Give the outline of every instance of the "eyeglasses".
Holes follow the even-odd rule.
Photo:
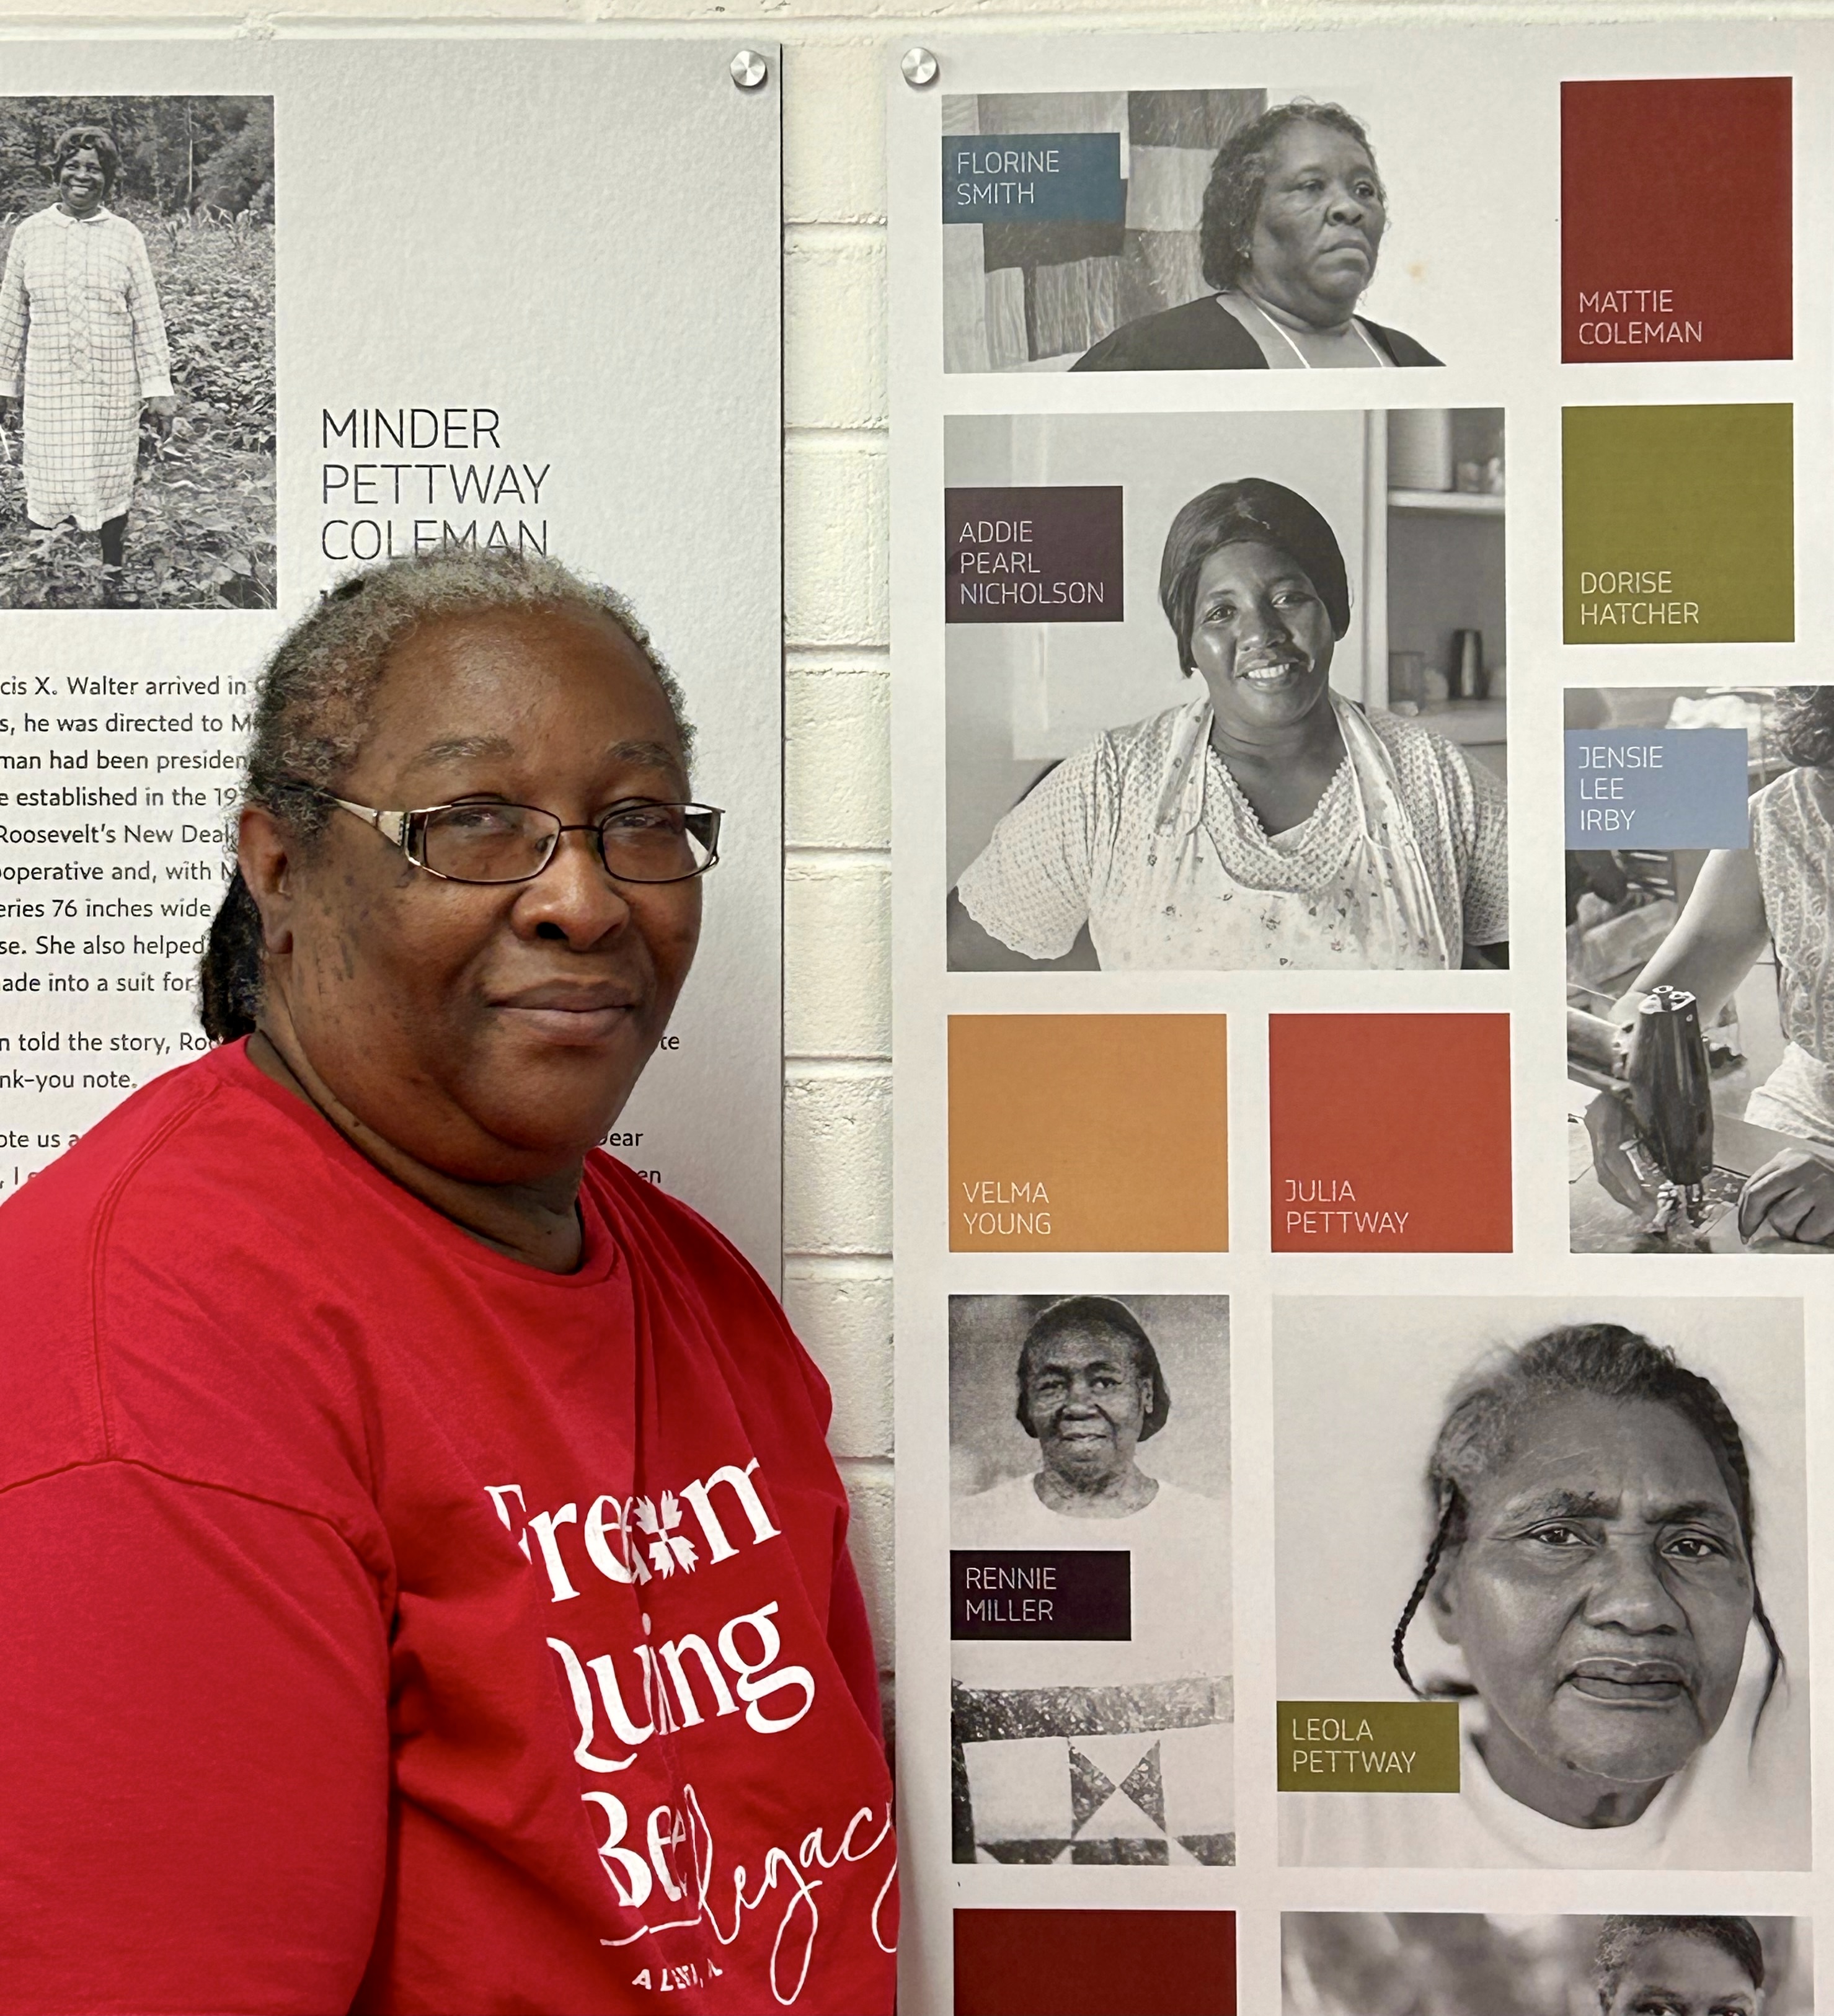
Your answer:
[[[441,879],[477,884],[502,884],[534,880],[548,866],[566,832],[592,833],[605,873],[617,881],[660,885],[695,878],[716,865],[722,811],[704,805],[634,800],[613,806],[588,825],[570,825],[543,808],[492,801],[468,801],[409,810],[379,810],[305,786],[315,795],[359,818],[401,850],[413,865]]]

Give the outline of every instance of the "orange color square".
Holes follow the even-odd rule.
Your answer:
[[[1275,1251],[1509,1251],[1512,1246],[1509,1027],[1506,1014],[1280,1014],[1269,1017],[1271,1234]]]
[[[1224,1251],[1228,1244],[1226,1021],[1221,1015],[959,1015],[949,1018],[949,1244],[952,1251]]]

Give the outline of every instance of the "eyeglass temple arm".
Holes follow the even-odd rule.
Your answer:
[[[372,826],[391,843],[406,852],[409,825],[415,815],[406,812],[380,810],[333,796],[331,801]]]

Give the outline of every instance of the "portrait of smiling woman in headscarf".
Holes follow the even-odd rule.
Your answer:
[[[1330,687],[1332,652],[1351,623],[1350,589],[1342,550],[1329,523],[1304,496],[1268,478],[1249,477],[1214,484],[1175,514],[1163,545],[1158,592],[1185,672],[1201,689],[1181,707],[1099,736],[1052,769],[996,826],[987,846],[961,875],[951,906],[950,964],[969,969],[1048,962],[1070,952],[1085,925],[1102,967],[1211,970],[1451,968],[1507,962],[1507,810],[1501,780],[1417,722],[1354,705]]]

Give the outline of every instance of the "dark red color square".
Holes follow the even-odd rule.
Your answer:
[[[1793,355],[1792,218],[1792,81],[1788,77],[1734,77],[1566,82],[1562,88],[1562,355],[1564,362],[1789,359]],[[1670,290],[1673,314],[1583,309],[1580,296],[1638,289]],[[1675,340],[1598,340],[1602,327],[1627,334],[1649,319],[1661,327],[1699,324],[1699,333]]]
[[[1269,1017],[1271,1234],[1275,1251],[1509,1251],[1512,1247],[1509,1021],[1506,1014],[1347,1013],[1274,1015]]]
[[[1176,1910],[957,1909],[954,1914],[955,2016],[1236,2016],[1235,1915],[1227,1911]]]

